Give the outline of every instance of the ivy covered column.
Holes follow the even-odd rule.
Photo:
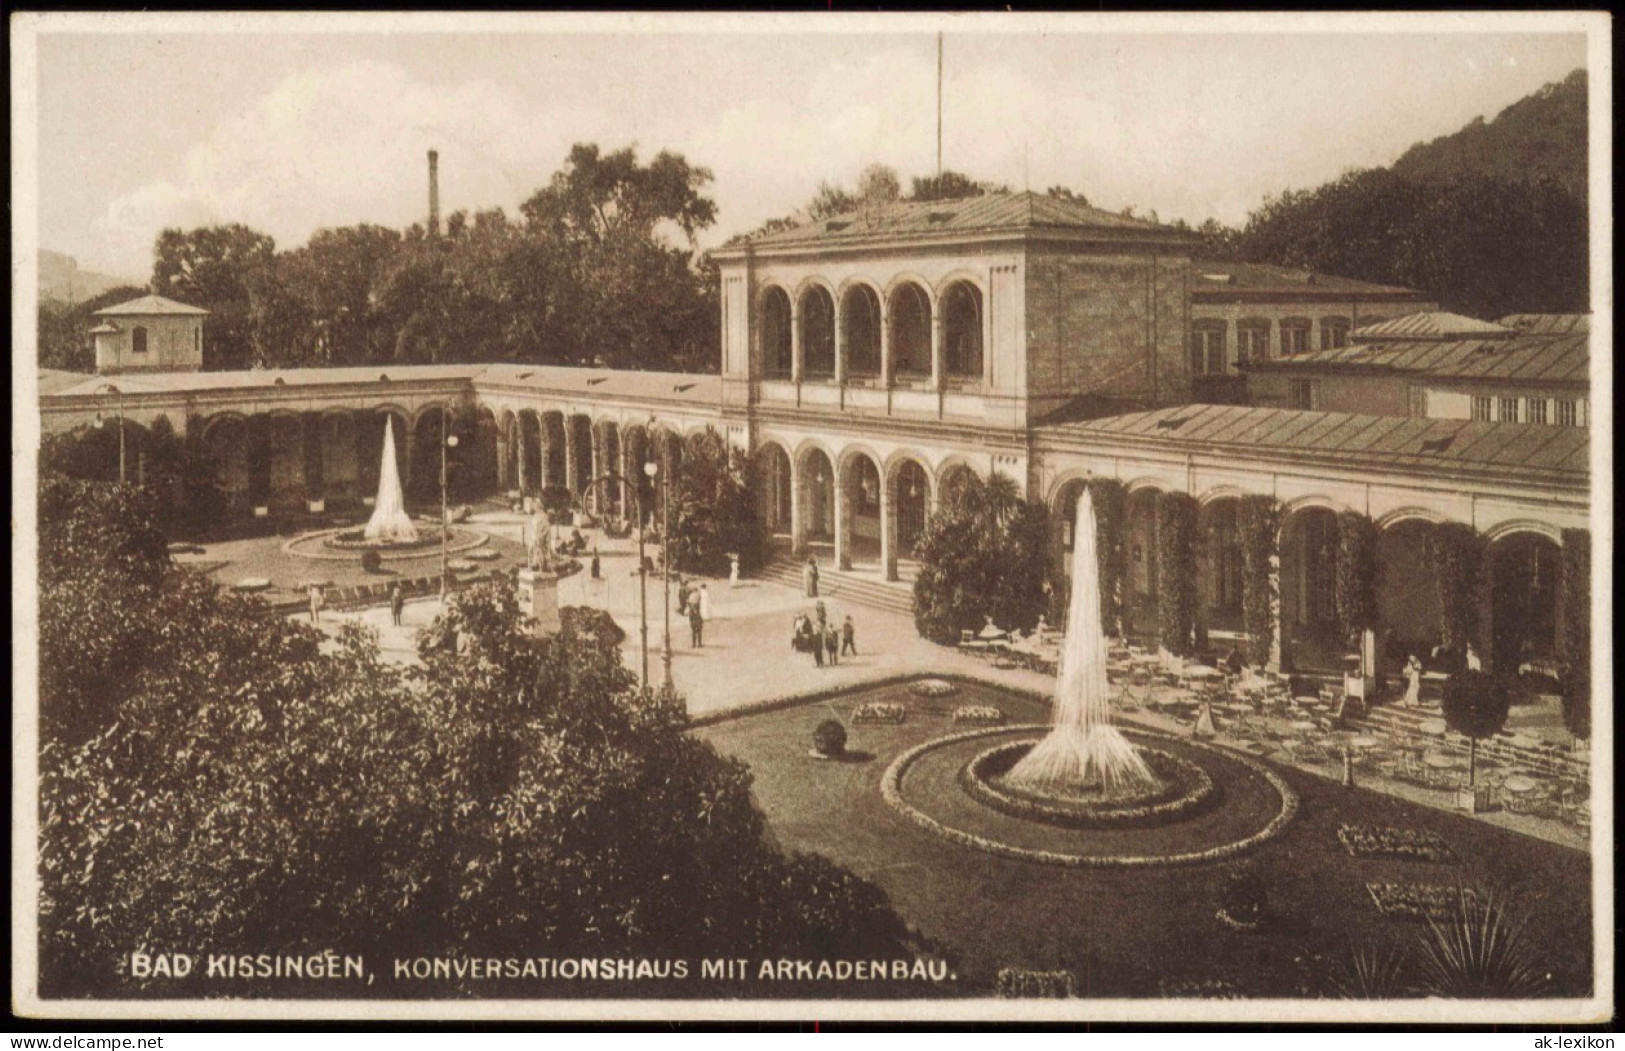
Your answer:
[[[1238,516],[1243,565],[1243,626],[1247,636],[1247,657],[1254,666],[1278,673],[1281,666],[1280,536],[1282,521],[1281,507],[1273,497],[1260,495],[1248,495],[1241,498]]]
[[[1477,642],[1484,603],[1481,582],[1483,555],[1483,538],[1465,523],[1445,522],[1435,527],[1432,551],[1435,562],[1435,574],[1440,593],[1440,633],[1442,645],[1458,663],[1464,660],[1467,646]]]
[[[1166,492],[1159,497],[1157,504],[1157,607],[1161,645],[1171,652],[1182,656],[1191,654],[1195,620],[1196,572],[1195,531],[1198,504],[1188,493]]]

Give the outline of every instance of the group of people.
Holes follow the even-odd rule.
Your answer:
[[[693,588],[687,579],[680,578],[677,601],[677,611],[688,618],[691,630],[691,647],[702,648],[704,625],[711,617],[709,590],[704,582]]]
[[[793,621],[792,650],[812,654],[816,666],[837,665],[841,656],[856,656],[855,639],[855,626],[851,616],[847,614],[839,627],[829,620],[824,601],[818,600],[812,617],[799,612]]]

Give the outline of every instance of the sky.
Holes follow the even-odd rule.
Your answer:
[[[329,22],[321,33],[274,31],[224,15],[178,24],[125,18],[116,32],[91,20],[42,26],[36,50],[39,246],[75,256],[81,267],[145,281],[160,229],[241,221],[292,249],[319,228],[368,222],[402,228],[427,214],[426,150],[439,149],[442,212],[516,206],[551,177],[574,142],[674,151],[711,170],[719,222],[700,239],[704,247],[805,205],[823,181],[849,185],[867,163],[887,163],[907,179],[936,167],[937,25],[916,21],[827,20],[754,22],[741,31],[667,22],[661,31],[616,32],[614,19],[565,33],[546,21],[505,23],[496,31],[379,32],[375,22]],[[1586,39],[1577,33],[1371,32],[1345,21],[1338,32],[1205,31],[1103,31],[1086,22],[967,23],[949,17],[943,24],[943,164],[1018,189],[1068,185],[1099,206],[1198,222],[1210,217],[1237,224],[1270,193],[1316,186],[1351,168],[1389,164],[1413,143],[1453,132],[1586,64]]]

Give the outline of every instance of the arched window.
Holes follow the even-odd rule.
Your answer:
[[[949,376],[965,379],[981,379],[983,364],[982,327],[982,304],[980,290],[968,282],[956,282],[946,291],[942,308],[944,313],[945,365]]]
[[[761,301],[762,309],[760,336],[763,367],[766,374],[771,377],[788,377],[792,371],[792,361],[791,310],[788,296],[781,288],[773,287],[767,290]]]
[[[875,376],[880,372],[880,333],[881,315],[879,299],[874,290],[868,286],[859,284],[849,289],[843,297],[843,319],[847,356],[846,371],[849,376]]]
[[[803,373],[807,378],[826,378],[834,375],[835,368],[835,313],[833,301],[828,291],[819,286],[812,286],[802,295],[800,317],[802,329]]]
[[[148,336],[147,329],[142,326],[135,326],[132,331],[132,354],[145,354],[148,350]]]
[[[917,285],[906,281],[893,291],[890,298],[890,352],[892,360],[892,373],[894,377],[914,377],[929,376],[931,372],[931,307],[926,293]]]

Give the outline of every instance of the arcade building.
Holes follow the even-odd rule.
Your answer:
[[[1384,412],[1383,396],[1293,404],[1296,377],[1331,391],[1330,375],[1416,384],[1416,373],[1348,363],[1351,335],[1364,327],[1437,309],[1417,292],[1301,272],[1198,261],[1188,233],[1034,193],[885,206],[773,233],[715,252],[721,276],[719,372],[699,375],[511,364],[199,372],[205,331],[163,369],[41,379],[42,429],[61,433],[121,419],[139,472],[141,436],[161,418],[211,451],[232,514],[290,516],[358,509],[373,491],[385,420],[392,417],[408,498],[438,504],[440,443],[448,425],[465,435],[467,496],[564,487],[589,511],[626,514],[620,491],[591,481],[614,472],[648,487],[639,464],[657,458],[676,473],[691,442],[721,439],[751,456],[763,519],[789,558],[817,554],[827,570],[907,595],[914,539],[952,487],[999,472],[1055,512],[1055,565],[1065,573],[1074,504],[1089,478],[1113,478],[1126,487],[1126,605],[1131,633],[1156,633],[1160,499],[1181,493],[1193,503],[1196,620],[1210,639],[1242,633],[1240,502],[1268,496],[1280,507],[1272,663],[1299,668],[1341,659],[1333,600],[1339,513],[1354,512],[1375,524],[1380,651],[1395,655],[1436,643],[1441,613],[1430,548],[1442,523],[1465,524],[1484,545],[1484,665],[1558,664],[1564,657],[1563,546],[1589,527],[1589,428],[1475,414]],[[1551,375],[1575,384],[1573,325],[1551,345],[1572,356]],[[1518,354],[1540,356],[1537,340],[1511,338]],[[1468,382],[1453,374],[1422,377],[1437,387]],[[1553,388],[1551,419],[1569,395]]]

